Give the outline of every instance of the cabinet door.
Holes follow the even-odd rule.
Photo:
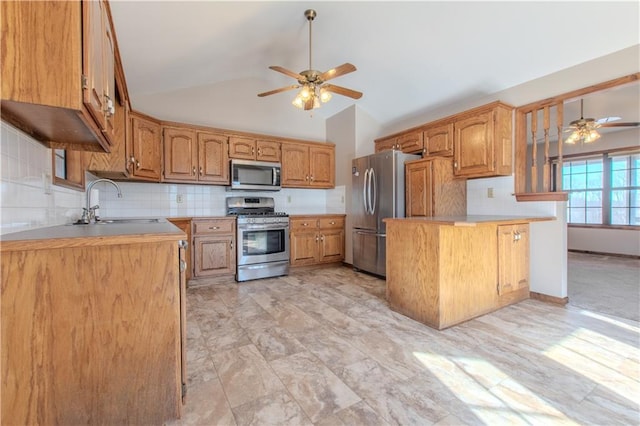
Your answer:
[[[433,212],[432,174],[433,165],[431,161],[420,160],[405,164],[406,194],[406,217],[418,216],[431,217]]]
[[[397,142],[399,146],[400,150],[406,153],[421,153],[423,149],[423,135],[421,131],[414,131],[409,133],[402,135],[397,138]]]
[[[83,15],[83,59],[82,63],[83,67],[83,72],[86,82],[83,88],[83,101],[101,130],[106,129],[105,104],[105,88],[104,84],[106,80],[104,73],[104,41],[105,33],[103,11],[104,5],[101,1],[82,1]]]
[[[320,235],[320,245],[319,262],[338,262],[344,260],[344,229],[322,229]]]
[[[141,179],[148,180],[159,181],[161,174],[161,126],[157,123],[138,117],[132,117],[132,130],[133,176]]]
[[[211,276],[235,273],[235,257],[234,240],[232,235],[221,235],[217,236],[194,237],[194,276],[197,277]]]
[[[319,243],[319,236],[316,230],[308,231],[290,232],[290,263],[294,266],[314,264],[318,262],[319,256],[318,241]]]
[[[453,156],[453,150],[454,128],[453,122],[445,125],[435,127],[427,129],[423,132],[423,141],[424,145],[423,154],[430,156]]]
[[[116,101],[115,72],[115,44],[114,40],[115,36],[111,27],[109,19],[105,9],[103,15],[103,26],[104,30],[103,35],[103,64],[104,86],[105,103],[104,107],[105,123],[105,136],[110,143],[114,145],[114,137],[115,127],[114,116],[116,112],[115,105]]]
[[[255,139],[235,136],[231,136],[229,139],[229,158],[256,160],[256,144]]]
[[[282,153],[281,183],[283,187],[309,187],[309,146],[302,144],[293,144],[283,143],[281,147]]]
[[[311,186],[325,188],[333,188],[335,185],[335,151],[333,146],[326,147],[310,146],[309,149],[309,180]]]
[[[256,153],[256,160],[262,161],[273,162],[280,162],[281,157],[280,146],[279,142],[264,140],[257,140],[256,143],[257,152]]]
[[[456,122],[454,126],[455,131],[454,138],[454,143],[455,147],[454,152],[455,157],[454,172],[456,176],[469,176],[480,175],[493,171],[495,164],[493,136],[493,112],[486,112]]]
[[[396,137],[391,137],[393,138],[390,138],[379,140],[375,142],[375,153],[381,152],[382,151],[396,149],[397,147]]]
[[[198,147],[199,159],[198,180],[206,182],[225,184],[229,184],[229,165],[227,136],[213,133],[198,132]]]
[[[181,181],[196,181],[197,177],[198,149],[195,130],[183,128],[164,128],[163,133],[164,161],[164,169],[163,171],[164,179],[170,181],[176,180]]]
[[[503,295],[529,286],[529,224],[518,224],[516,225],[504,225],[498,226],[498,294]]]

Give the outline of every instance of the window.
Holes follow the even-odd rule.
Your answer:
[[[567,161],[563,164],[562,173],[563,190],[568,192],[567,218],[569,223],[578,224],[629,225],[640,226],[640,154],[619,154],[605,153],[594,156]]]

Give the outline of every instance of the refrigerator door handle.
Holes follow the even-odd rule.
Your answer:
[[[354,233],[361,235],[368,235],[378,237],[386,237],[386,233],[364,232],[366,231],[357,231]]]
[[[372,198],[371,185],[371,179],[373,171],[372,167],[371,169],[368,169],[368,173],[366,181],[367,187],[367,201],[368,199],[367,207],[367,211],[366,209],[367,214],[372,215],[372,209],[371,202]]]
[[[376,181],[375,170],[371,168],[370,175],[370,179],[371,183],[370,186],[372,194],[371,198],[369,199],[372,199],[371,206],[371,214],[373,215],[375,214],[377,198],[377,192]]]
[[[367,200],[367,193],[368,181],[367,183],[369,169],[365,169],[364,174],[362,192],[363,190],[363,198],[364,210],[367,215],[369,211]]]

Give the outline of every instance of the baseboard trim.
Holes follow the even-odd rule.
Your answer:
[[[533,299],[548,303],[550,303],[563,306],[567,304],[570,298],[566,297],[562,298],[535,292],[530,292],[529,294],[531,299]]]
[[[568,252],[580,253],[589,254],[600,255],[617,257],[628,258],[636,259],[640,259],[640,256],[628,254],[612,253],[593,251],[581,250],[573,249],[569,249]]]

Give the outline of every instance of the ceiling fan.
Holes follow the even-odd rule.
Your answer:
[[[597,130],[598,128],[605,127],[636,127],[640,125],[640,122],[615,122],[621,118],[619,117],[607,117],[596,120],[592,118],[584,118],[583,107],[583,99],[580,100],[580,119],[571,121],[568,128],[564,132],[572,132],[570,136],[564,142],[568,144],[574,144],[578,141],[582,141],[584,143],[589,143],[593,142],[601,137]]]
[[[335,93],[340,95],[358,99],[362,97],[362,93],[354,90],[326,83],[328,80],[356,71],[356,67],[350,63],[346,63],[324,72],[314,70],[312,66],[312,22],[317,15],[316,10],[310,9],[303,12],[309,23],[309,68],[299,73],[294,72],[279,66],[270,66],[269,68],[273,70],[284,74],[297,80],[298,84],[293,85],[258,94],[259,98],[290,90],[302,88],[292,103],[294,106],[308,110],[319,108],[321,102],[328,102],[331,98],[331,93]]]

